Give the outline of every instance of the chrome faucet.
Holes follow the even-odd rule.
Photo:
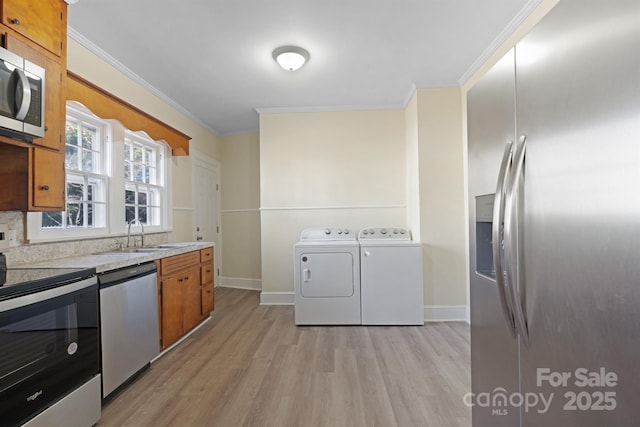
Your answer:
[[[140,220],[134,219],[132,219],[128,224],[127,244],[127,248],[130,247],[130,239],[131,225],[135,223],[136,222],[140,225],[141,229],[140,236],[141,234],[141,245],[143,248],[144,244],[144,229],[143,224]],[[134,242],[134,247],[135,245],[135,240]]]

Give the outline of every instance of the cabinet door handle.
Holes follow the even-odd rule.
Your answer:
[[[40,188],[44,191],[48,191],[49,190],[49,186],[48,185],[44,185]]]
[[[21,25],[21,23],[19,19],[15,18],[10,18],[10,22],[15,25]]]

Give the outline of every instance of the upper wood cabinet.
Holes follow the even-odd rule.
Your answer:
[[[60,0],[1,0],[1,9],[2,23],[58,56],[62,56],[64,39],[66,35],[66,5]]]
[[[57,211],[64,210],[65,206],[65,182],[64,153],[36,148],[32,148],[32,184],[29,211]]]
[[[45,69],[46,76],[45,85],[45,123],[46,129],[44,138],[35,138],[32,144],[42,146],[57,150],[61,150],[64,146],[64,129],[66,117],[65,80],[62,72],[67,69],[60,63],[59,59],[43,53],[33,48],[30,42],[22,37],[7,30],[6,26],[0,25],[0,31],[4,37],[4,47],[10,51]]]
[[[67,4],[62,0],[0,0],[0,39],[2,47],[45,69],[46,74],[45,87],[45,137],[35,139],[30,143],[16,140],[4,135],[0,136],[0,153],[5,163],[12,162],[0,175],[6,185],[4,190],[0,192],[0,210],[45,211],[60,211],[65,209],[65,195],[64,147],[66,112],[66,60]]]

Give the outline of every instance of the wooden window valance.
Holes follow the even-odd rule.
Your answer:
[[[171,127],[134,106],[75,74],[67,71],[67,100],[79,102],[89,109],[100,118],[117,120],[130,130],[135,131],[145,131],[153,140],[165,140],[171,148],[173,156],[185,156],[189,154],[189,143],[190,137]]]

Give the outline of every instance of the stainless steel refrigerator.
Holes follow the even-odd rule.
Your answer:
[[[468,162],[469,170],[472,393],[463,397],[472,408],[473,427],[640,426],[640,2],[636,0],[562,0],[525,37],[468,92]]]

